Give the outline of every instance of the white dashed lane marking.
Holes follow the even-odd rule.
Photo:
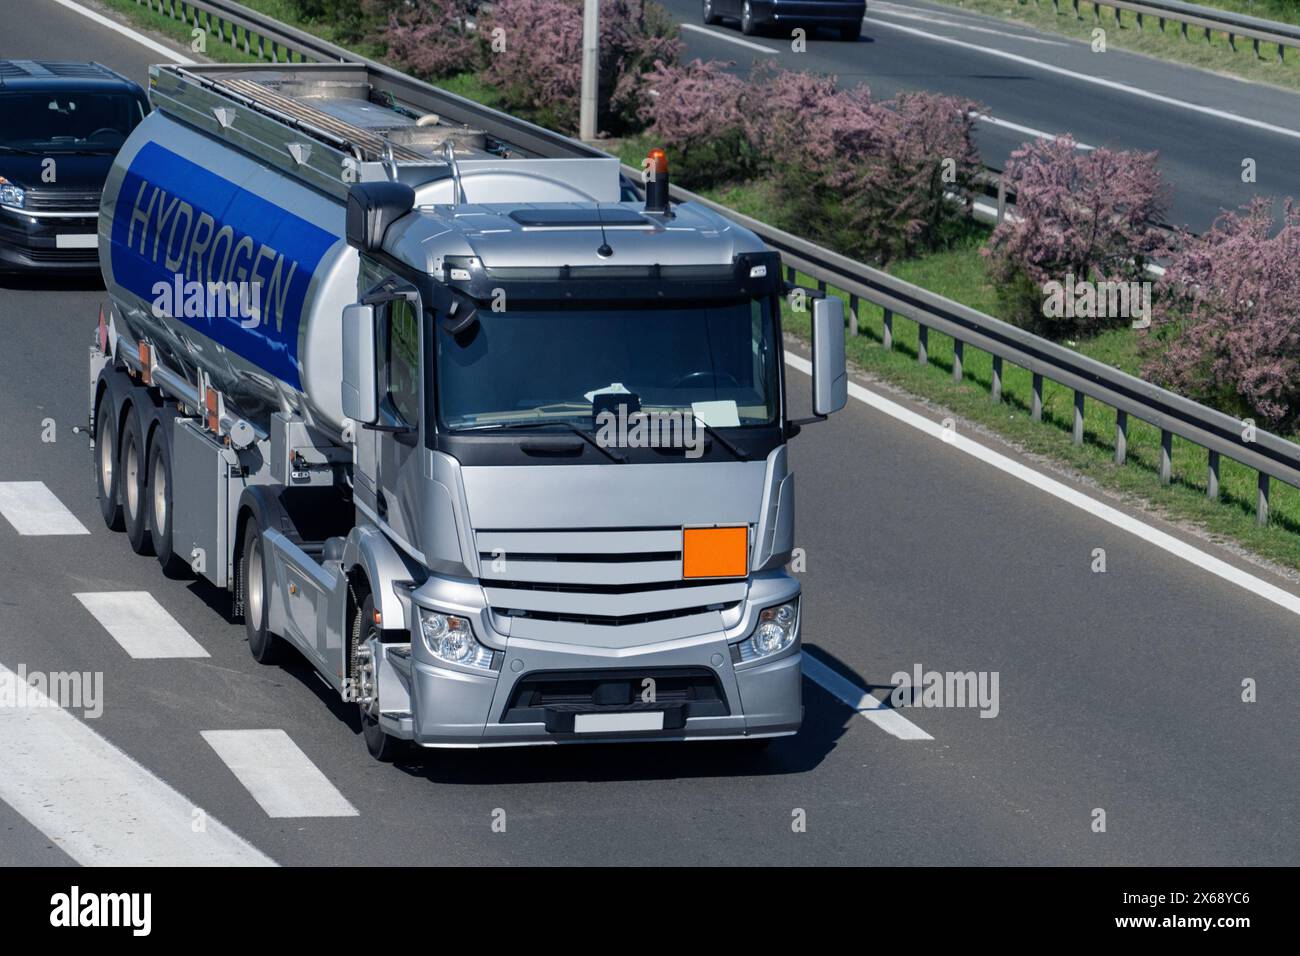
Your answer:
[[[358,811],[327,778],[282,729],[203,731],[202,736],[257,802],[270,817],[335,817],[358,816]]]
[[[273,861],[102,737],[38,689],[19,686],[18,676],[0,663],[0,797],[80,865],[137,866],[269,866]]]
[[[146,591],[116,591],[112,592],[78,593],[74,595],[133,659],[181,658],[206,658],[210,654]]]
[[[0,513],[15,529],[21,536],[73,535],[85,535],[91,532],[67,509],[44,483],[39,481],[10,481],[0,483]]]

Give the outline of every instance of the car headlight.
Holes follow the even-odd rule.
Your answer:
[[[739,644],[741,663],[778,654],[788,649],[794,642],[798,633],[798,600],[764,609],[760,612],[758,623],[750,637]]]
[[[23,208],[25,201],[25,190],[21,187],[0,176],[0,204],[18,208]]]
[[[492,661],[492,650],[477,642],[468,619],[427,609],[419,608],[419,619],[421,634],[426,648],[436,659],[457,665],[490,669]]]

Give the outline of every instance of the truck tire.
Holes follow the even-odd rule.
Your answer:
[[[740,22],[741,30],[744,35],[751,36],[758,35],[761,31],[761,26],[754,18],[749,0],[744,0],[742,7]]]
[[[118,470],[126,533],[132,549],[136,554],[145,555],[152,553],[149,534],[147,508],[147,467],[146,452],[139,415],[133,407],[128,413],[123,428]]]
[[[390,763],[408,750],[408,742],[387,733],[379,722],[377,716],[379,708],[378,692],[376,687],[372,704],[358,702],[362,732],[368,751],[373,758],[381,762]],[[377,627],[374,622],[374,600],[372,594],[367,594],[353,623],[351,637],[355,660],[355,649],[363,647],[376,633]],[[356,679],[360,676],[354,673],[352,678]]]
[[[716,25],[721,21],[721,17],[715,13],[714,0],[703,0],[702,17],[704,24],[709,25]]]
[[[160,411],[159,420],[150,437],[147,475],[148,479],[148,526],[155,553],[165,574],[170,577],[180,576],[187,568],[186,563],[175,554],[172,536],[173,495],[172,466],[169,432],[173,416],[169,408]]]
[[[111,389],[105,389],[96,412],[94,466],[97,492],[102,516],[106,526],[111,531],[120,531],[124,528],[117,460],[117,410]]]
[[[282,638],[269,631],[269,608],[270,586],[269,565],[266,559],[264,540],[256,518],[251,515],[246,518],[242,537],[243,545],[240,557],[237,602],[242,608],[249,648],[254,660],[267,665],[279,663],[284,658],[285,644]]]

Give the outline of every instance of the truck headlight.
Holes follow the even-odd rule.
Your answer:
[[[420,607],[419,614],[420,631],[426,648],[435,659],[458,665],[490,669],[492,661],[492,651],[478,642],[467,619],[426,609]]]
[[[794,642],[798,633],[798,600],[764,609],[760,612],[758,623],[752,635],[739,645],[741,662],[745,662],[771,656],[787,650]]]
[[[0,204],[23,209],[25,202],[25,190],[21,187],[0,176]]]

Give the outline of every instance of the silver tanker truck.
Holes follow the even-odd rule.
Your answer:
[[[256,660],[272,664],[292,645],[346,701],[356,702],[370,754],[387,761],[407,746],[468,747],[596,741],[770,738],[795,733],[801,722],[800,583],[786,571],[793,548],[794,493],[785,444],[801,425],[788,417],[781,326],[782,264],[754,235],[695,203],[668,203],[666,159],[657,150],[648,161],[644,203],[614,157],[542,158],[485,130],[435,114],[368,64],[153,67],[149,81],[154,110],[122,147],[105,187],[98,228],[102,271],[112,302],[90,354],[91,429],[98,494],[106,524],[126,533],[132,548],[229,591]],[[842,303],[815,297],[813,413],[819,420],[846,400]]]

